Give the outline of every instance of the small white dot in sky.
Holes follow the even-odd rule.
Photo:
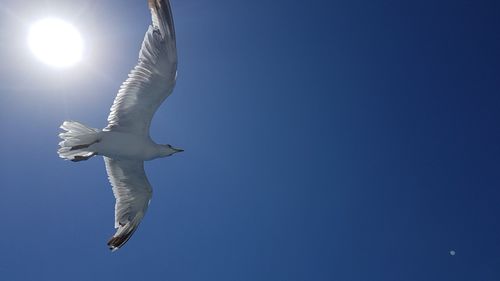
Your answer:
[[[453,256],[457,253],[453,250],[450,250],[449,253],[452,257]]]

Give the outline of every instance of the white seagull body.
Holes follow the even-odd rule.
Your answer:
[[[171,93],[175,85],[177,69],[177,56],[175,34],[170,4],[168,0],[147,0],[152,14],[152,24],[146,32],[139,55],[139,62],[130,73],[128,79],[122,84],[111,108],[108,118],[108,124],[103,130],[91,128],[74,121],[65,121],[60,127],[65,131],[59,135],[62,140],[58,151],[59,157],[76,162],[86,160],[95,155],[103,155],[109,180],[113,188],[113,193],[116,199],[115,212],[115,227],[117,231],[107,243],[111,250],[117,250],[125,244],[137,228],[147,209],[152,195],[152,188],[145,174],[143,162],[157,158],[169,156],[183,150],[174,148],[170,145],[160,145],[152,141],[149,135],[149,131],[151,120],[155,112],[161,104]]]

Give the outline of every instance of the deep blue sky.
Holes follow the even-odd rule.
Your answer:
[[[141,39],[151,19],[145,1],[128,0],[32,1],[3,0],[0,6],[0,156],[0,211],[2,215],[0,237],[0,280],[35,280],[218,280],[287,280],[383,281],[418,280],[476,280],[491,281],[500,279],[500,30],[500,1],[396,1],[172,0],[179,52],[179,75],[176,90],[155,115],[151,134],[156,141],[184,148],[184,153],[145,164],[154,192],[149,211],[136,234],[122,250],[110,254],[105,243],[113,233],[113,198],[101,158],[75,164],[57,158],[58,127],[64,119],[78,120],[95,127],[103,127],[116,91],[136,61]],[[27,49],[26,35],[30,22],[49,15],[72,21],[84,34],[88,49],[83,63],[66,71],[54,70],[36,61]]]

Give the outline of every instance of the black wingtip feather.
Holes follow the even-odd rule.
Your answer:
[[[153,26],[161,31],[163,38],[167,37],[167,36],[174,40],[175,40],[175,32],[173,19],[171,7],[169,0],[148,0],[148,4],[152,14],[153,20]]]
[[[121,248],[131,237],[134,232],[135,232],[136,228],[132,229],[132,230],[125,233],[121,235],[111,237],[107,244],[110,250],[114,252],[115,251]]]

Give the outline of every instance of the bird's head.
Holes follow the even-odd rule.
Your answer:
[[[170,156],[174,154],[179,152],[183,152],[184,151],[183,149],[175,148],[169,144],[164,144],[166,145],[161,145],[160,152],[160,157],[165,157]]]

